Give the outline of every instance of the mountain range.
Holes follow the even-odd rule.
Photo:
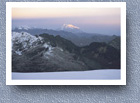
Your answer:
[[[119,36],[113,35],[112,36],[99,34],[95,33],[88,33],[84,32],[78,27],[71,24],[64,24],[60,29],[56,30],[41,28],[37,28],[21,27],[15,28],[11,31],[14,32],[23,32],[23,31],[31,34],[32,35],[39,35],[45,33],[56,36],[59,35],[64,38],[73,42],[75,45],[83,47],[81,46],[85,46],[91,44],[89,43],[96,42],[105,42],[107,43]]]
[[[58,31],[54,30],[42,29],[33,28],[25,29],[21,28],[23,29],[15,28],[17,29],[12,30],[12,72],[45,72],[66,71],[82,71],[86,70],[105,69],[120,69],[120,51],[118,43],[119,43],[120,37],[116,36],[114,36],[92,35],[88,33],[86,35],[84,32],[76,33],[66,31],[62,30]],[[86,37],[88,38],[89,42],[83,39],[85,38]],[[77,42],[72,39],[76,38],[78,42]],[[79,37],[79,35],[83,35],[83,37]],[[86,43],[82,45],[79,44],[82,43]],[[90,37],[93,41],[89,40]]]

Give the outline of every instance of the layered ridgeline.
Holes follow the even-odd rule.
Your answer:
[[[84,46],[88,45],[93,42],[104,42],[109,43],[109,42],[117,37],[120,37],[118,36],[112,35],[114,36],[105,35],[94,33],[88,33],[84,32],[78,27],[71,24],[64,24],[60,29],[56,30],[47,29],[43,28],[27,27],[21,27],[15,28],[11,31],[14,32],[24,32],[22,31],[30,33],[32,35],[39,35],[45,33],[50,34],[55,36],[59,35],[64,38],[73,42],[75,45],[80,46]]]
[[[12,71],[15,72],[45,72],[66,71],[82,71],[86,70],[105,69],[120,69],[120,50],[113,46],[112,46],[118,40],[115,40],[111,39],[109,43],[101,42],[93,42],[86,46],[82,46],[82,47],[76,45],[71,41],[65,38],[58,35],[51,35],[47,33],[38,34],[36,35],[30,34],[32,29],[26,29],[24,32],[19,31],[17,32],[12,32]],[[74,33],[70,32],[63,31],[64,32],[73,34]],[[30,33],[25,32],[26,30]],[[20,29],[18,29],[22,31],[24,30]],[[62,31],[58,31],[61,32],[63,32]]]

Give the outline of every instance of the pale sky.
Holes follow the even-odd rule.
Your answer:
[[[13,26],[24,26],[22,25],[31,26],[35,26],[44,27],[51,29],[56,29],[60,27],[61,25],[66,24],[72,24],[77,26],[84,31],[88,32],[103,33],[111,35],[112,34],[120,35],[120,9],[118,8],[13,8],[12,11],[12,20]]]

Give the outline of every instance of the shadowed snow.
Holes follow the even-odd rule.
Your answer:
[[[23,80],[26,79],[24,80],[35,79],[47,79],[45,80],[49,79],[51,80],[66,79],[70,79],[74,80],[79,79],[79,80],[86,79],[101,80],[107,80],[120,79],[120,70],[112,69],[108,69],[104,70],[98,70],[84,71],[68,72],[50,72],[34,73],[19,73],[13,72],[12,75],[12,79],[19,79]]]

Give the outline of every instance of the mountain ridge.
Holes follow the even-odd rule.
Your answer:
[[[79,71],[101,69],[120,69],[120,61],[119,63],[120,57],[120,52],[116,49],[105,43],[102,43],[94,42],[87,46],[79,47],[74,44],[70,41],[58,35],[56,36],[50,35],[45,33],[38,35],[32,37],[36,39],[31,43],[33,44],[31,45],[25,46],[26,43],[30,44],[30,39],[32,42],[31,38],[25,39],[23,38],[22,42],[19,42],[21,37],[19,35],[15,40],[15,36],[13,39],[12,62],[12,71],[15,72],[46,72],[65,71]],[[23,36],[28,36],[29,34],[25,32],[21,32],[20,35]],[[18,55],[20,54],[14,51],[22,52],[21,53],[20,55]],[[16,34],[15,32],[12,33]]]
[[[75,45],[80,46],[84,46],[88,45],[93,42],[105,42],[107,43],[116,38],[115,36],[104,35],[98,34],[81,32],[75,33],[70,32],[61,30],[53,30],[47,29],[35,28],[23,29],[25,28],[21,29],[15,28],[15,29],[11,31],[13,32],[20,32],[24,31],[30,33],[32,35],[37,35],[45,33],[56,36],[57,35],[59,35],[64,38],[73,42]]]

